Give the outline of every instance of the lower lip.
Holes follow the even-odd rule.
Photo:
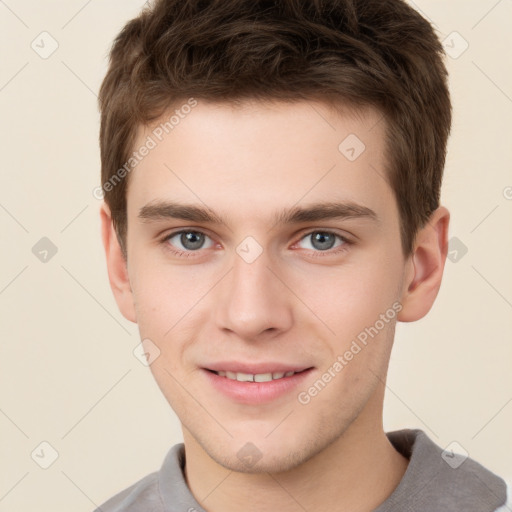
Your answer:
[[[308,376],[313,369],[310,368],[294,375],[266,382],[242,382],[224,377],[219,376],[215,373],[205,369],[203,371],[213,387],[231,399],[239,403],[248,404],[260,404],[272,401],[292,391],[300,385]]]

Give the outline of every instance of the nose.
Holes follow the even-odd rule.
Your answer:
[[[249,262],[234,253],[233,267],[220,284],[220,292],[215,299],[215,319],[219,328],[225,331],[227,330],[237,334],[241,339],[254,340],[265,337],[273,337],[289,329],[293,322],[292,299],[290,291],[280,278],[278,270],[272,268],[270,259],[264,251],[255,261]]]

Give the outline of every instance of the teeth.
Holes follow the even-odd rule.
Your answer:
[[[257,374],[237,373],[229,371],[217,371],[217,375],[228,378],[228,379],[235,380],[242,382],[268,382],[274,380],[280,379],[284,377],[289,377],[297,373],[293,371],[285,372],[280,372]]]
[[[254,381],[257,382],[268,382],[273,380],[273,374],[271,373],[266,373],[264,374],[258,374],[254,375]]]

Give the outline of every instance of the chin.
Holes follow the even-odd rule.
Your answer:
[[[325,449],[339,436],[339,432],[333,431],[320,431],[314,429],[303,432],[297,428],[291,436],[289,432],[280,434],[276,431],[269,435],[267,430],[265,434],[259,434],[254,433],[234,436],[225,442],[216,442],[210,438],[204,440],[198,440],[204,450],[211,459],[228,470],[242,473],[253,474],[286,472],[294,469],[317,455]]]
[[[266,450],[260,450],[253,444],[248,443],[239,450],[228,455],[227,457],[225,453],[218,453],[217,450],[207,452],[211,458],[220,465],[229,470],[241,473],[251,474],[276,473],[287,472],[301,465],[315,454],[306,449],[294,452],[283,453],[285,452],[271,453]],[[240,452],[245,450],[244,456]]]

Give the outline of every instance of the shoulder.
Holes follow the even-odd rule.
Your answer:
[[[508,512],[512,511],[512,480],[506,482],[506,494],[507,496],[506,501],[502,506],[498,508],[495,512]]]
[[[187,489],[183,474],[184,460],[184,443],[178,443],[170,448],[159,471],[151,473],[112,497],[93,512],[163,512],[171,506],[186,504],[193,501]]]
[[[511,509],[503,508],[510,499],[510,493],[504,480],[464,453],[456,453],[450,445],[444,449],[436,444],[421,430],[406,429],[387,433],[389,440],[400,453],[409,459],[409,465],[398,487],[378,512],[386,512],[397,509],[421,510],[427,512],[441,510],[446,512],[463,510],[467,512],[500,512]]]
[[[153,472],[109,499],[93,512],[135,512],[158,511],[163,510],[159,490],[158,472]]]

